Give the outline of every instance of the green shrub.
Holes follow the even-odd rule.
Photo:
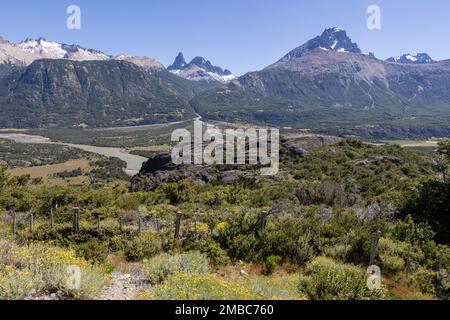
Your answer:
[[[428,223],[424,222],[420,223],[415,223],[412,217],[409,214],[404,221],[399,221],[395,224],[394,231],[394,237],[399,240],[416,245],[422,245],[429,241],[433,239],[436,234]]]
[[[184,247],[187,251],[198,251],[207,256],[212,266],[216,267],[226,265],[230,263],[230,259],[226,251],[221,248],[219,244],[210,238],[205,239],[201,239],[194,242],[189,245]]]
[[[78,256],[84,258],[89,261],[100,263],[104,263],[108,255],[108,247],[105,243],[95,239],[78,245],[75,250]]]
[[[329,258],[340,261],[341,262],[346,262],[348,258],[351,247],[347,245],[341,245],[337,245],[324,247],[323,250],[323,255]]]
[[[379,265],[383,273],[390,275],[394,275],[399,272],[404,270],[406,266],[406,262],[404,258],[407,254],[407,245],[403,243],[394,241],[386,238],[381,238],[379,244],[378,251],[380,260]]]
[[[275,269],[280,263],[282,260],[282,258],[278,256],[270,256],[266,258],[264,265],[264,270],[267,275],[269,275],[273,273]]]
[[[372,291],[367,288],[367,274],[362,270],[354,266],[338,263],[328,258],[318,257],[306,266],[306,276],[300,280],[299,290],[313,300],[355,300],[378,299],[383,298],[383,289]]]
[[[180,272],[191,275],[196,274],[206,274],[209,269],[208,261],[205,256],[198,252],[189,252],[191,253],[179,254],[172,256],[164,254],[147,261],[145,261],[143,266],[144,272],[149,281],[155,284],[163,282],[169,276],[175,273]]]
[[[160,252],[162,243],[160,238],[156,235],[151,233],[147,233],[135,238],[131,241],[126,242],[124,250],[124,254],[128,261],[140,261],[146,258],[149,258],[154,256]]]
[[[352,240],[350,248],[348,255],[348,262],[351,262],[355,264],[363,264],[369,261],[371,246],[372,246],[373,238],[369,233],[362,233],[356,236]]]
[[[441,274],[438,272],[428,270],[421,268],[413,275],[413,279],[415,283],[420,289],[424,293],[433,295],[446,300],[450,298],[450,281],[449,276],[447,272],[441,272]]]
[[[399,272],[404,270],[406,266],[405,260],[398,256],[387,254],[380,254],[380,267],[382,271],[382,273],[385,273],[389,275],[394,275],[398,273]]]

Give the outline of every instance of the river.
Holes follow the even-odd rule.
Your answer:
[[[125,170],[124,170],[128,175],[132,176],[138,173],[143,165],[148,159],[137,155],[130,154],[127,150],[119,148],[107,147],[101,147],[88,145],[74,144],[69,143],[53,142],[48,138],[41,136],[13,133],[9,134],[0,134],[0,139],[7,139],[15,141],[17,143],[46,144],[62,145],[71,147],[83,150],[89,152],[101,155],[107,157],[113,157],[118,158],[126,162],[127,166]]]

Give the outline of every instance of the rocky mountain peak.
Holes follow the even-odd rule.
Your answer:
[[[10,43],[8,42],[10,41],[8,41],[1,36],[0,37],[0,44]]]
[[[310,40],[303,45],[293,50],[286,55],[282,60],[289,60],[302,57],[312,51],[319,49],[325,51],[331,51],[345,53],[356,53],[360,54],[362,53],[360,49],[357,44],[353,42],[344,29],[335,27],[327,29],[320,35]]]
[[[177,70],[182,69],[186,67],[187,63],[184,56],[182,52],[180,52],[175,59],[173,64],[167,68],[169,69],[167,70]]]
[[[175,60],[173,64],[166,69],[177,75],[190,80],[197,81],[208,81],[206,82],[216,81],[224,83],[235,79],[236,77],[229,70],[225,69],[225,70],[218,66],[214,66],[210,61],[202,57],[198,56],[194,58],[188,63],[186,61],[183,54],[179,53]]]

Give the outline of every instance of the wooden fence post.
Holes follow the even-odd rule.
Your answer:
[[[123,232],[123,220],[121,216],[119,216],[119,227],[121,232]]]
[[[406,267],[405,269],[407,270],[405,270],[407,274],[409,274],[411,261],[410,262],[411,248],[411,244],[408,248],[407,253],[406,263]]]
[[[100,214],[97,214],[96,216],[97,226],[97,230],[100,230],[100,221],[101,217]]]
[[[138,223],[138,234],[140,235],[142,231],[142,218],[139,218]]]
[[[318,230],[318,251],[320,252],[322,251],[321,244],[321,229],[319,225]]]
[[[12,230],[14,237],[17,233],[17,216],[15,212],[13,214],[13,219]]]
[[[182,216],[182,212],[180,211],[178,211],[176,215],[175,228],[175,239],[179,239],[180,234],[181,220]]]
[[[268,214],[267,212],[263,212],[261,218],[261,230],[262,230],[266,229],[267,225],[268,218]]]
[[[51,208],[50,219],[51,217],[51,227],[53,230],[54,226],[54,217],[53,208]]]
[[[74,207],[73,210],[73,216],[72,220],[73,224],[73,231],[75,232],[79,232],[80,230],[80,208],[78,207]]]
[[[381,231],[377,231],[376,233],[375,231],[374,237],[375,237],[373,242],[372,245],[370,257],[369,267],[372,266],[373,266],[375,259],[378,247],[378,244],[380,239],[382,235],[382,233]]]
[[[33,231],[34,223],[34,216],[31,212],[30,217],[30,223],[29,225],[31,233]]]

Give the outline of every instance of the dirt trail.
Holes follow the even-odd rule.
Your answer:
[[[120,272],[113,272],[112,277],[111,284],[100,297],[99,300],[129,300],[137,297],[139,293],[147,289],[151,289],[151,286],[146,280],[142,270],[138,269],[129,274],[125,274]]]

